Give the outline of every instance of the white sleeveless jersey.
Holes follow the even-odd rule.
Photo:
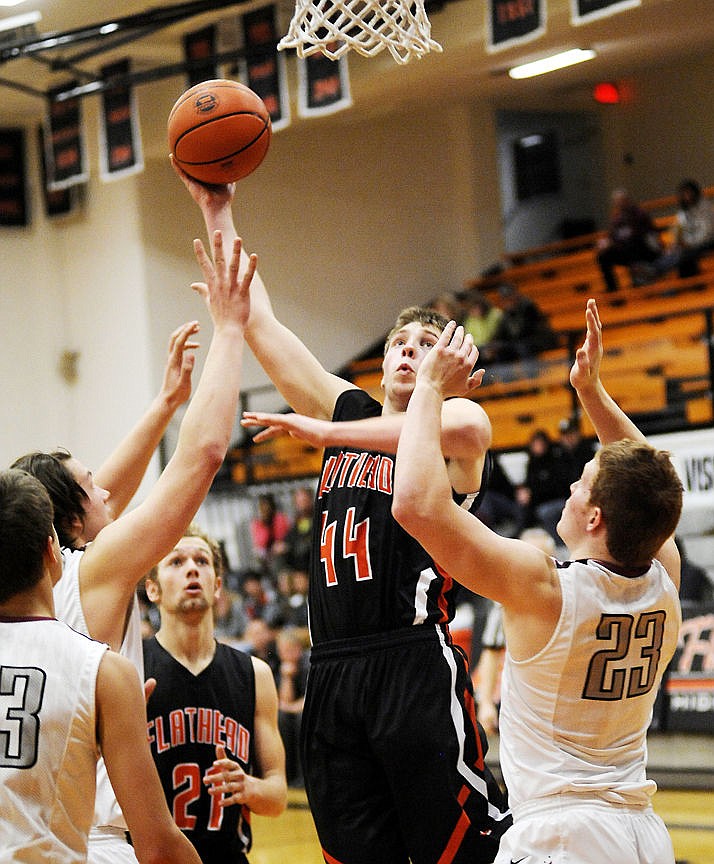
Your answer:
[[[79,632],[90,636],[80,601],[79,574],[79,565],[84,551],[64,549],[62,551],[63,561],[63,575],[54,588],[54,598],[57,618],[66,623]],[[126,823],[107,775],[104,760],[100,758],[97,768],[97,785],[95,811],[93,826],[112,826],[126,830]],[[128,658],[136,668],[142,685],[144,678],[141,636],[141,616],[137,598],[135,596],[126,632],[119,653]]]
[[[88,834],[92,820],[97,758],[95,695],[97,671],[108,646],[86,638],[55,619],[0,619],[0,862],[21,861],[25,864],[72,864],[86,861]]]
[[[573,794],[636,807],[646,806],[657,785],[646,778],[646,736],[660,679],[676,648],[681,616],[677,590],[661,564],[655,560],[645,575],[633,579],[618,575],[593,560],[557,563],[562,593],[562,612],[549,643],[530,660],[515,662],[507,651],[502,680],[502,703],[499,723],[501,737],[500,762],[514,812],[524,803],[555,794]]]

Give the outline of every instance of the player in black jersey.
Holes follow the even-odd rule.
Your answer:
[[[451,639],[448,625],[454,613],[455,583],[391,517],[393,459],[417,370],[447,322],[435,312],[414,307],[401,316],[387,341],[384,362],[384,405],[344,379],[327,372],[296,335],[276,319],[263,283],[256,273],[251,290],[251,314],[245,331],[248,345],[290,406],[301,415],[302,432],[327,445],[314,512],[309,614],[312,649],[302,729],[305,786],[325,859],[333,864],[448,864],[492,862],[500,835],[510,820],[503,797],[483,761],[487,743],[477,726],[467,659]],[[472,400],[457,397],[444,405],[444,453],[448,458],[453,489],[468,506],[479,491],[492,433],[485,412]],[[227,243],[235,234],[232,218],[233,187],[205,187],[178,171],[203,213],[209,232],[220,228]],[[246,425],[264,425],[281,418],[251,414]]]
[[[144,642],[145,675],[158,682],[147,703],[148,732],[151,749],[173,818],[193,844],[205,864],[246,863],[251,844],[250,812],[276,817],[285,810],[287,796],[284,749],[277,729],[277,691],[270,668],[261,660],[214,640],[213,608],[221,583],[219,546],[193,525],[173,550],[151,571],[146,581],[147,596],[160,608],[161,626],[155,637]]]

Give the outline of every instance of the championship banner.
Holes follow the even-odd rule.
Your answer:
[[[666,731],[680,731],[714,733],[714,603],[698,604],[682,602],[683,621],[680,629],[677,649],[668,670],[664,684],[668,699]]]
[[[284,53],[276,51],[279,38],[276,26],[276,5],[269,5],[247,13],[241,16],[244,46],[244,58],[242,62],[242,78],[245,84],[260,96],[270,113],[272,129],[276,132],[290,124],[290,109],[286,70],[286,59]]]
[[[577,25],[618,13],[641,5],[641,0],[571,0],[571,23]]]
[[[486,7],[487,22],[486,20],[487,43],[486,48],[488,52],[493,52],[534,40],[545,33],[545,0],[488,0]]]
[[[48,187],[51,191],[87,182],[89,174],[83,125],[83,119],[80,99],[76,97],[60,101],[54,101],[54,95],[68,90],[77,85],[75,80],[48,92],[48,108],[45,120],[45,153],[47,164]]]
[[[134,91],[127,83],[107,88],[102,93],[99,130],[100,146],[100,177],[105,182],[141,172],[144,168],[140,129]],[[122,60],[101,68],[102,79],[109,81],[113,78],[128,75],[130,67],[129,60]]]
[[[303,117],[331,114],[349,107],[352,103],[350,91],[347,56],[343,55],[337,60],[330,59],[320,52],[303,58],[297,58],[298,82],[298,114]]]
[[[187,70],[187,89],[204,81],[220,78],[219,70],[215,59],[217,38],[215,25],[209,25],[201,30],[185,35],[183,40],[184,46],[184,58],[190,64]]]
[[[1,128],[0,133],[0,226],[28,226],[29,216],[25,171],[25,138],[23,130],[18,128]]]

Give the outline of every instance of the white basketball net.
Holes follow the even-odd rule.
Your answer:
[[[296,48],[299,57],[303,57],[320,52],[332,59],[337,59],[351,48],[363,56],[370,57],[387,48],[398,63],[405,64],[413,57],[420,58],[431,51],[442,52],[442,46],[430,38],[431,26],[424,8],[424,0],[296,0],[295,11],[287,33],[278,44],[278,49]]]

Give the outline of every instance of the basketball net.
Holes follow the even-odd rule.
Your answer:
[[[298,56],[303,57],[320,52],[332,60],[337,59],[350,49],[369,58],[387,48],[398,63],[405,64],[413,57],[420,58],[431,51],[442,52],[442,46],[430,38],[431,26],[424,8],[424,0],[296,0],[295,11],[287,33],[278,44],[278,50],[296,48]]]

